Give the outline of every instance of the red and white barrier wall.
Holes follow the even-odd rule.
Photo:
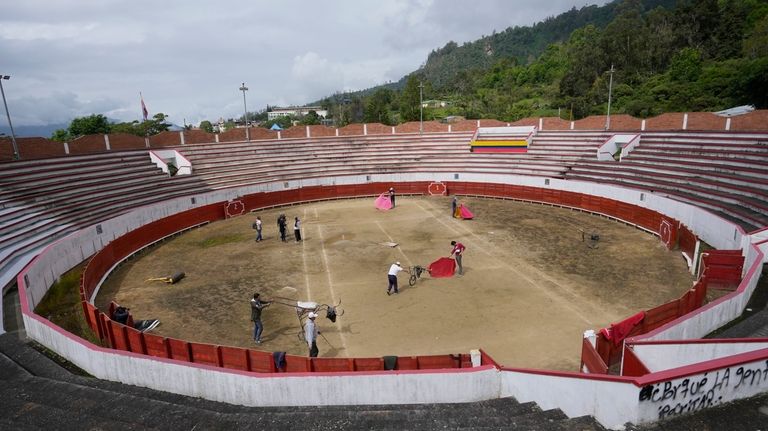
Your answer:
[[[661,371],[636,378],[502,368],[489,365],[466,369],[337,373],[258,374],[141,355],[95,346],[66,332],[32,312],[56,278],[119,236],[161,219],[192,209],[223,211],[226,201],[241,200],[247,209],[337,197],[374,195],[394,184],[401,193],[426,194],[430,183],[441,180],[452,194],[505,197],[584,209],[618,218],[657,234],[662,220],[681,222],[710,244],[723,249],[749,249],[749,237],[736,226],[699,208],[649,193],[589,183],[517,176],[443,173],[372,175],[376,183],[369,182],[364,175],[310,179],[285,183],[271,183],[183,198],[139,208],[64,238],[51,245],[23,270],[18,279],[25,327],[29,336],[97,377],[187,395],[245,405],[305,405],[464,402],[510,396],[522,401],[536,401],[543,408],[561,408],[568,416],[591,415],[608,427],[620,427],[628,421],[641,422],[656,420],[669,412],[642,399],[640,392],[647,385],[663,385],[692,376],[716,372],[741,364],[752,366],[768,359],[768,353],[762,350],[737,354],[726,361],[704,364],[683,372]],[[682,324],[682,336],[692,333],[696,324],[708,325],[717,319],[708,317],[702,321],[688,319],[664,327],[663,334]],[[762,265],[763,255],[759,251],[748,255],[745,264],[753,278]],[[726,397],[739,398],[768,388],[753,384],[750,390],[732,391]],[[740,311],[738,305],[747,290],[734,292],[734,302],[728,305],[729,313]],[[716,310],[698,313],[703,316],[722,312]]]

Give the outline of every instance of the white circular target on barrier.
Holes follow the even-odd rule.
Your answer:
[[[428,189],[428,193],[431,195],[445,195],[447,191],[447,188],[444,183],[440,182],[433,182],[429,184]]]
[[[672,227],[671,223],[667,220],[662,220],[659,229],[659,233],[661,241],[668,247],[666,248],[672,248]]]
[[[225,216],[228,218],[241,215],[245,212],[245,208],[243,203],[239,199],[234,201],[229,201],[225,206]]]

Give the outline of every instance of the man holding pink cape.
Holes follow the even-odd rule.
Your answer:
[[[380,210],[388,210],[392,208],[392,203],[389,196],[388,192],[383,192],[375,201],[375,207]]]

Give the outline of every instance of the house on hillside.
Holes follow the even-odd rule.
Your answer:
[[[307,106],[303,107],[275,107],[267,113],[268,117],[268,120],[274,120],[280,117],[285,116],[290,116],[301,117],[307,115],[311,111],[315,111],[320,117],[324,118],[328,116],[328,111],[318,106]]]

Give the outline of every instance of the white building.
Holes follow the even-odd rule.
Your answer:
[[[273,120],[279,117],[284,116],[294,116],[299,117],[307,115],[310,111],[314,111],[321,117],[325,118],[328,114],[327,110],[323,109],[318,106],[310,106],[306,107],[287,107],[283,108],[277,107],[272,108],[272,111],[268,112],[268,120]]]

